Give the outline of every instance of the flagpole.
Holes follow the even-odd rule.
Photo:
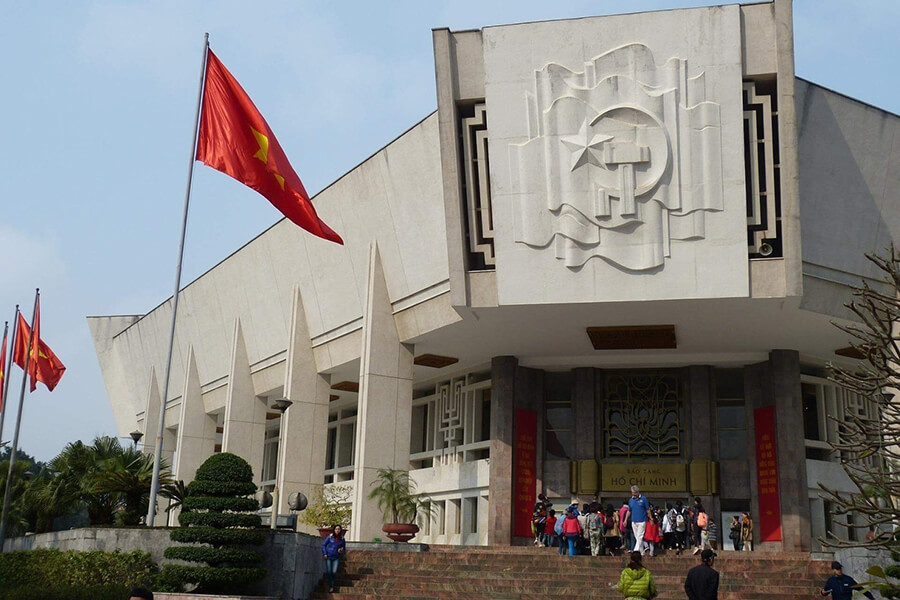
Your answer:
[[[11,347],[7,347],[8,357],[7,365],[0,365],[0,368],[4,368],[4,381],[3,388],[0,392],[0,398],[2,398],[3,403],[0,409],[0,440],[2,440],[2,434],[4,426],[6,410],[8,403],[8,395],[10,374],[12,366],[13,350]],[[19,312],[19,305],[16,306],[15,316],[13,322],[13,335],[10,337],[14,346],[16,336]],[[8,332],[8,323],[6,329]]]
[[[0,518],[0,552],[2,552],[6,537],[9,508],[13,481],[14,467],[16,456],[22,416],[25,391],[28,378],[28,371],[34,340],[34,323],[40,294],[38,288],[35,293],[35,298],[32,318],[23,370],[23,374],[15,428],[11,447],[8,473],[2,511]]]
[[[165,381],[160,404],[159,417],[154,452],[154,463],[146,525],[152,527],[155,521],[157,496],[159,491],[160,470],[162,447],[165,428],[165,416],[171,372],[179,295],[181,284],[181,278],[187,222],[192,184],[192,176],[195,159],[206,67],[209,46],[208,42],[209,34],[205,32],[203,46],[203,55],[200,80],[198,88],[193,135],[185,195],[184,208],[173,298],[173,307],[165,375]]]

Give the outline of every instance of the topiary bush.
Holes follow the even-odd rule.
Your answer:
[[[131,586],[152,587],[157,568],[148,553],[137,551],[127,553],[94,551],[87,552],[63,551],[56,549],[39,549],[27,551],[17,551],[0,554],[0,600],[29,600],[33,599],[56,600],[127,600]]]
[[[197,470],[195,480],[188,485],[183,503],[183,512],[178,516],[181,527],[172,531],[170,537],[171,541],[188,544],[206,544],[201,546],[173,546],[166,549],[163,555],[168,559],[199,563],[199,565],[164,565],[160,580],[162,587],[169,589],[183,589],[185,585],[195,585],[198,592],[234,592],[236,588],[265,578],[266,570],[259,566],[263,560],[262,553],[246,547],[261,545],[265,540],[265,532],[259,529],[262,520],[255,512],[260,507],[256,500],[247,496],[256,493],[252,469],[245,460],[231,453],[217,453],[205,461]]]

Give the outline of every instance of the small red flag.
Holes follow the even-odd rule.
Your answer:
[[[49,391],[53,391],[67,369],[56,355],[40,338],[40,305],[38,300],[35,316],[34,333],[32,340],[31,353],[28,363],[28,374],[31,378],[30,391],[35,391],[38,381],[44,384]],[[25,359],[28,353],[27,347],[31,329],[23,316],[20,312],[16,336],[14,343],[13,362],[23,369],[25,368]]]
[[[271,129],[248,95],[212,51],[208,50],[201,118],[196,159],[250,187],[265,197],[293,223],[321,238],[343,244],[342,238],[319,218],[304,186],[292,167]]]
[[[2,349],[0,349],[0,410],[2,410],[3,405],[5,402],[4,391],[5,371],[7,359],[7,343],[8,331],[5,330],[2,343]]]

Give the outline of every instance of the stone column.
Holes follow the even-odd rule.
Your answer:
[[[223,451],[239,455],[249,463],[253,470],[255,483],[259,485],[261,481],[265,436],[267,404],[255,395],[253,386],[249,360],[242,332],[240,318],[235,320],[235,331],[225,407],[225,418],[223,436]]]
[[[791,350],[772,350],[767,362],[748,366],[745,370],[745,387],[748,416],[748,460],[750,473],[751,505],[752,515],[758,520],[759,515],[754,413],[754,409],[775,405],[776,453],[782,531],[782,542],[760,543],[760,549],[792,551],[809,551],[811,544],[810,517],[807,481],[799,359],[799,353]]]
[[[706,366],[692,366],[687,369],[687,380],[686,391],[689,396],[688,401],[690,407],[687,431],[691,459],[713,460],[717,459],[717,439],[714,434],[714,417],[716,405],[713,395],[712,384],[714,375],[712,367]],[[719,508],[718,498],[710,495],[700,496],[705,509],[718,520]]]
[[[188,349],[187,363],[185,369],[185,382],[181,400],[179,424],[178,428],[176,461],[173,467],[175,479],[184,481],[186,485],[193,480],[197,469],[206,459],[214,453],[217,421],[215,417],[206,413],[201,392],[201,382],[195,358],[193,346]]]
[[[488,545],[510,545],[512,538],[512,492],[514,405],[516,375],[518,360],[510,355],[492,358],[492,396],[490,433],[491,437],[489,478],[490,484],[489,506]]]
[[[776,416],[776,446],[778,479],[782,518],[783,551],[806,552],[810,550],[810,518],[805,450],[803,411],[800,376],[799,352],[791,350],[773,350],[770,354],[771,378]]]
[[[368,497],[379,468],[409,469],[413,368],[414,350],[412,345],[401,343],[394,319],[383,267],[376,243],[372,242],[370,253],[366,297],[363,315],[362,344],[360,363],[360,385],[354,472],[354,500],[349,539],[356,541],[370,541],[375,537],[385,537],[380,526],[386,521],[376,503]]]
[[[288,503],[290,494],[301,491],[311,502],[318,487],[323,485],[327,436],[330,377],[318,374],[299,286],[293,289],[293,306],[287,353],[284,390],[285,397],[293,402],[292,406],[284,413],[279,450],[277,484],[280,491],[279,513],[289,513]]]
[[[596,408],[594,395],[595,387],[594,368],[575,368],[573,372],[573,378],[572,399],[573,403],[575,460],[584,460],[597,459],[598,455],[595,438],[597,431],[595,426],[596,420],[595,416]]]
[[[746,366],[744,370],[744,383],[747,432],[747,454],[749,474],[751,515],[757,523],[759,514],[757,469],[754,413],[755,409],[764,406],[765,399],[771,398],[771,390],[768,361]],[[759,529],[757,525],[754,530],[754,549],[759,549]]]

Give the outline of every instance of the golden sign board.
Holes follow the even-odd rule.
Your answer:
[[[629,491],[632,485],[637,485],[643,492],[688,492],[687,464],[602,464],[601,469],[601,491]]]

